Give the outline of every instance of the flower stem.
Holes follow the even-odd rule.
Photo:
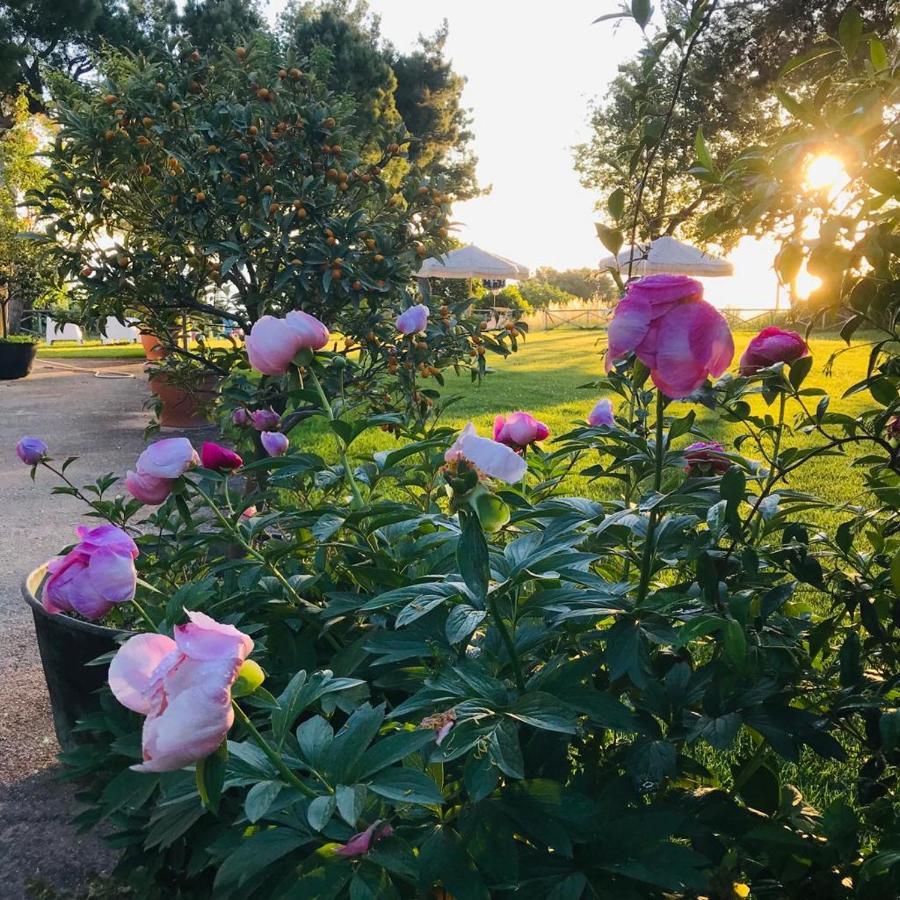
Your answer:
[[[498,629],[512,664],[517,687],[520,692],[524,693],[526,688],[520,661],[517,654],[513,637],[502,618],[494,595],[488,594],[487,600],[494,622]]]
[[[277,566],[258,551],[244,538],[239,529],[221,510],[212,499],[199,485],[192,481],[191,486],[206,503],[223,526],[248,554],[266,567],[269,571],[284,588],[298,606],[310,608],[318,612],[319,608],[299,595],[286,577]]]
[[[288,784],[296,788],[307,797],[314,798],[319,795],[304,783],[289,769],[280,756],[256,728],[252,722],[236,701],[232,700],[232,706],[236,717],[250,734],[257,745],[272,763]]]
[[[133,597],[131,602],[135,609],[138,613],[150,627],[151,631],[156,632],[159,630],[157,624],[152,619],[140,603]]]
[[[353,508],[358,509],[365,505],[348,460],[343,440],[338,435],[338,443],[340,460],[347,478],[353,497]],[[323,411],[331,423],[336,420],[331,404],[327,397],[321,384],[314,371],[309,369],[309,378],[320,397]]]
[[[651,576],[653,549],[653,540],[658,520],[658,505],[655,505],[650,511],[642,559],[639,585],[636,601],[636,606],[640,605],[646,597]],[[656,417],[655,428],[654,492],[658,494],[661,490],[665,456],[664,415],[665,399],[661,391],[657,391]]]

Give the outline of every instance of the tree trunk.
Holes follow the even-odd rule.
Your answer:
[[[7,321],[9,334],[16,334],[20,328],[26,305],[23,291],[19,290],[19,286],[13,281],[9,281],[9,301],[7,305]]]

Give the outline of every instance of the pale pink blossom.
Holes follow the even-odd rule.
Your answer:
[[[613,406],[611,400],[604,398],[599,400],[592,410],[588,417],[588,422],[592,427],[603,426],[611,426],[615,424]]]
[[[491,439],[478,436],[473,424],[469,422],[445,454],[445,462],[450,463],[465,459],[477,468],[483,475],[509,483],[515,483],[522,480],[527,470],[527,464],[521,455],[505,445]]]
[[[404,335],[409,335],[424,331],[427,325],[430,310],[425,304],[417,304],[409,308],[399,315],[396,321],[397,330]]]
[[[493,427],[493,439],[515,449],[521,449],[537,441],[543,440],[549,436],[549,430],[547,426],[529,413],[521,411],[517,411],[506,415],[496,415]]]

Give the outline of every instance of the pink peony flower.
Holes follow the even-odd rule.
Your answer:
[[[238,407],[232,412],[231,420],[234,425],[241,428],[248,427],[251,423],[251,416],[247,409],[243,407]]]
[[[254,428],[259,431],[271,431],[278,428],[281,420],[279,414],[270,408],[268,409],[255,410],[249,413],[251,423]]]
[[[283,319],[265,314],[253,325],[245,343],[250,363],[253,368],[265,375],[281,375],[287,371],[297,353],[303,349],[318,350],[328,342],[328,329],[320,320],[302,311],[292,311]]]
[[[202,444],[200,456],[202,467],[209,469],[231,471],[244,465],[241,456],[228,448],[213,442],[206,441]]]
[[[131,537],[120,528],[110,525],[93,527],[81,526],[77,529],[79,543],[65,556],[51,561],[48,565],[49,576],[43,587],[42,604],[49,613],[75,612],[87,619],[99,619],[117,604],[133,600],[136,587],[136,573],[134,561],[139,551]]]
[[[741,375],[752,375],[760,369],[769,367],[777,363],[790,363],[809,354],[809,349],[804,339],[796,332],[783,330],[775,326],[765,328],[752,338],[740,360],[739,369]]]
[[[344,857],[353,857],[363,855],[369,852],[373,845],[382,839],[393,834],[393,829],[388,823],[375,822],[364,831],[354,835],[343,845],[335,851],[336,855]]]
[[[161,772],[178,770],[213,753],[226,737],[234,718],[231,702],[231,687],[243,662],[253,648],[253,640],[233,626],[219,623],[203,613],[187,611],[191,623],[175,627],[175,640],[164,635],[146,633],[133,636],[123,644],[110,664],[108,680],[113,693],[124,706],[146,716],[142,736],[143,763],[130,767],[136,771]]]
[[[126,475],[124,485],[131,495],[145,505],[159,505],[170,495],[175,479],[162,478],[129,470]]]
[[[724,453],[724,449],[722,445],[716,442],[696,442],[686,447],[683,452],[688,474],[696,476],[708,476],[724,474],[730,467],[732,463]]]
[[[523,478],[527,470],[527,464],[523,457],[505,445],[491,439],[478,436],[473,424],[469,422],[445,454],[445,462],[450,463],[465,459],[485,475],[509,483],[515,483]]]
[[[175,479],[183,475],[187,471],[200,463],[200,458],[187,438],[167,438],[156,442],[147,447],[140,455],[136,464],[136,473],[162,478]]]
[[[289,448],[289,440],[287,436],[279,432],[263,431],[260,436],[261,442],[268,455],[274,457],[280,456],[286,453]]]
[[[537,441],[545,439],[550,433],[548,427],[529,413],[518,411],[505,416],[499,415],[495,417],[493,429],[493,439],[514,449],[521,449]]]
[[[425,330],[428,321],[430,310],[425,304],[417,304],[409,308],[399,315],[396,321],[397,330],[404,335],[411,335]]]
[[[592,426],[610,426],[614,425],[614,412],[611,400],[605,398],[598,401],[588,417],[588,423]]]
[[[727,322],[715,308],[702,299],[702,285],[693,279],[676,275],[654,275],[637,280],[628,286],[626,295],[617,306],[608,331],[609,346],[606,363],[607,372],[615,362],[632,352],[650,369],[653,382],[661,392],[673,399],[685,398],[698,389],[709,375],[718,376],[725,371],[733,358],[734,344]]]
[[[35,466],[47,456],[48,450],[48,446],[44,441],[39,438],[31,436],[24,436],[17,442],[15,450],[18,457],[25,465]]]

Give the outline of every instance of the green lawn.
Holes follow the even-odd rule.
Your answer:
[[[489,434],[495,414],[522,409],[533,413],[550,427],[551,436],[565,433],[577,422],[582,422],[600,395],[578,388],[602,375],[601,351],[605,344],[605,331],[554,330],[530,335],[518,353],[505,360],[494,357],[494,370],[480,386],[450,375],[443,394],[462,398],[447,411],[447,422],[460,428],[471,418],[481,434]],[[821,337],[810,342],[815,364],[804,386],[824,388],[832,397],[831,410],[854,414],[866,407],[865,394],[841,400],[844,391],[863,376],[868,354],[866,345],[856,347],[839,358],[830,377],[822,371],[831,354],[846,345],[837,337]],[[820,458],[799,471],[792,487],[817,493],[836,504],[859,499],[863,479],[842,457]],[[334,454],[333,440],[320,420],[313,420],[296,431],[293,444],[332,458]],[[698,425],[727,447],[740,431],[738,427],[721,423],[713,412],[697,405]],[[394,440],[387,434],[371,431],[362,436],[351,448],[354,459],[366,459],[374,451],[394,446]],[[603,485],[577,478],[568,487],[595,497],[603,496]],[[736,333],[736,362],[752,335],[748,333]],[[690,407],[680,403],[669,407],[672,415],[680,415]],[[753,445],[748,443],[742,450],[752,456]],[[765,408],[762,399],[757,400],[759,412]],[[836,512],[826,518],[833,520],[840,514]],[[809,398],[814,409],[817,398]],[[798,443],[810,443],[801,436]]]
[[[145,354],[141,344],[116,344],[104,345],[99,341],[87,341],[82,345],[68,341],[60,341],[50,345],[42,344],[38,351],[38,357],[47,359],[64,358],[101,358],[112,359],[143,358]]]

